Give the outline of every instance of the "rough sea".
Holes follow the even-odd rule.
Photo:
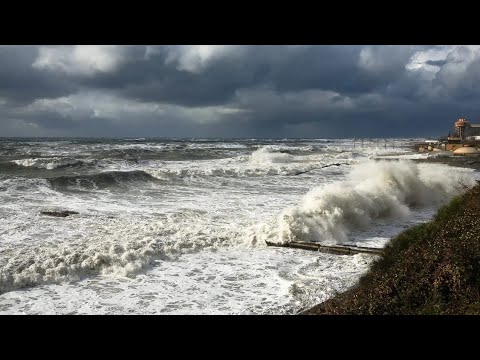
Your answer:
[[[470,169],[451,168],[444,165],[415,163],[412,159],[423,157],[404,145],[408,139],[390,139],[385,147],[383,140],[353,144],[353,139],[164,139],[142,138],[112,139],[4,139],[0,140],[0,314],[292,314],[325,300],[354,284],[375,258],[370,254],[338,255],[267,246],[265,242],[316,241],[325,244],[345,244],[381,248],[392,237],[411,225],[429,220],[440,206],[475,184],[479,174]],[[76,211],[68,217],[51,217],[41,211]]]

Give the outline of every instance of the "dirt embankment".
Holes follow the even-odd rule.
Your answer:
[[[440,209],[432,221],[410,228],[391,240],[378,260],[374,262],[368,273],[363,276],[355,287],[304,312],[304,314],[480,314],[480,183],[465,194],[454,199],[447,205]]]

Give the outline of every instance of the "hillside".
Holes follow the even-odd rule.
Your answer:
[[[448,204],[440,209],[432,221],[410,228],[391,240],[378,260],[374,262],[368,273],[363,276],[355,287],[302,313],[305,314],[480,314],[480,183],[460,197],[455,198]]]

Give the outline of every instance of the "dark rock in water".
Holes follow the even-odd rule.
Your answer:
[[[41,211],[41,214],[56,217],[66,217],[70,215],[77,214],[78,214],[78,212],[65,210],[66,211]]]

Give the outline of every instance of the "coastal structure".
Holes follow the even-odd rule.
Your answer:
[[[463,146],[453,151],[453,155],[456,156],[478,156],[480,153],[477,148],[469,146]]]
[[[480,124],[473,124],[468,121],[464,118],[459,118],[455,123],[455,136],[451,138],[454,140],[459,139],[460,141],[465,140],[476,140],[475,137],[480,137]]]
[[[480,146],[480,124],[475,124],[470,122],[465,118],[458,118],[454,123],[453,134],[451,130],[447,136],[439,139],[439,140],[432,142],[433,141],[417,144],[419,152],[442,152],[442,157],[446,154],[450,156],[456,155],[465,156],[476,156],[480,155],[480,151],[477,150]]]

